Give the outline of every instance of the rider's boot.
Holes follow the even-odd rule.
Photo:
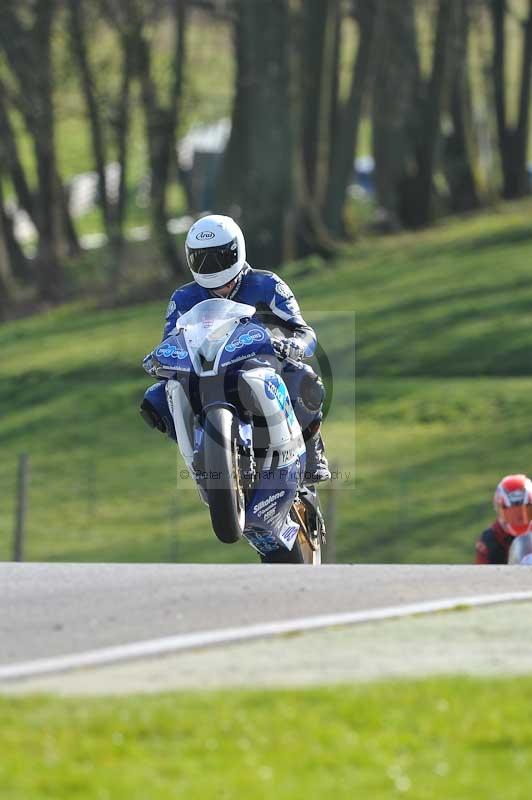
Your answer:
[[[324,452],[324,444],[320,432],[320,428],[306,441],[306,464],[304,476],[304,484],[311,485],[331,479],[331,474],[329,468],[327,459]]]

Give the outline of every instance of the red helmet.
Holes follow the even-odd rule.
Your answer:
[[[494,496],[494,506],[498,521],[505,532],[514,536],[520,536],[532,531],[532,482],[525,474],[516,474],[504,477],[497,486]]]

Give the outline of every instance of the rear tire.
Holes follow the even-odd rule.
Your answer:
[[[209,508],[214,533],[221,542],[229,544],[238,541],[242,536],[245,523],[245,504],[240,482],[236,437],[234,433],[234,415],[230,409],[223,407],[208,408],[205,420],[205,462],[206,484]]]

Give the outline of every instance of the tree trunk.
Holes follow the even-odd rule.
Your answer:
[[[413,0],[404,0],[400,3],[395,0],[384,0],[377,33],[380,52],[385,53],[386,57],[377,59],[373,94],[372,115],[373,150],[375,161],[375,174],[376,196],[383,224],[392,230],[400,225],[400,199],[399,186],[411,173],[415,160],[412,128],[415,123],[414,108],[418,114],[422,95]]]
[[[217,208],[236,218],[241,218],[244,193],[244,177],[243,161],[247,156],[246,148],[248,123],[246,114],[249,89],[246,84],[245,76],[247,68],[247,43],[245,39],[245,29],[241,10],[243,3],[236,6],[235,21],[233,29],[233,48],[235,64],[235,82],[233,103],[231,113],[231,124],[230,135],[224,154],[215,193]]]
[[[450,210],[456,214],[478,208],[480,204],[479,194],[476,183],[474,164],[476,160],[473,129],[473,113],[471,89],[469,74],[469,47],[470,13],[467,0],[460,0],[458,32],[451,91],[450,112],[452,123],[452,131],[445,140],[445,168],[450,194]]]
[[[222,166],[219,196],[223,209],[240,218],[246,235],[250,260],[259,265],[278,266],[285,259],[311,252],[327,252],[330,245],[316,202],[307,186],[307,175],[303,155],[303,119],[301,39],[307,6],[296,0],[239,0],[237,7],[236,44],[236,83],[231,135]]]
[[[233,123],[223,176],[232,175],[231,181],[222,187],[226,207],[234,213],[240,211],[247,242],[248,258],[259,265],[278,265],[283,259],[283,249],[285,242],[285,219],[293,200],[293,183],[291,157],[293,132],[291,127],[289,45],[290,15],[289,0],[239,0],[236,34],[236,53],[237,67],[235,101],[232,118]]]
[[[37,275],[41,298],[47,300],[59,300],[64,294],[64,275],[60,257],[59,221],[61,214],[61,203],[57,189],[57,178],[54,131],[53,84],[51,51],[52,25],[55,8],[55,0],[37,0],[35,8],[35,24],[32,38],[39,64],[39,70],[34,77],[39,104],[35,116],[34,147],[37,167],[39,216],[41,220],[41,235],[39,239],[37,254],[38,271]]]
[[[3,84],[0,80],[0,162],[3,166],[5,173],[9,174],[18,200],[19,207],[27,213],[37,229],[38,221],[35,214],[34,201],[19,155],[16,138],[12,128],[8,113],[6,92]]]
[[[330,0],[326,4],[320,0],[304,0],[302,18],[303,22],[302,61],[302,92],[303,96],[302,143],[307,187],[318,208],[322,206],[325,198],[330,148],[330,120],[334,110],[333,77],[337,64],[335,59],[339,5],[339,0]]]
[[[339,109],[337,121],[333,134],[331,150],[332,154],[324,216],[329,230],[335,235],[343,236],[345,232],[343,217],[348,185],[352,174],[354,159],[356,155],[359,126],[361,121],[363,101],[371,73],[372,57],[375,45],[375,33],[377,22],[378,0],[365,1],[359,7],[358,23],[359,27],[359,45],[354,62],[349,95],[346,101]]]
[[[152,230],[155,239],[167,263],[174,274],[181,277],[187,272],[182,258],[176,247],[174,238],[168,231],[167,226],[168,220],[166,196],[170,173],[170,165],[175,163],[174,151],[177,122],[182,93],[184,60],[185,56],[185,35],[187,0],[172,0],[175,28],[174,51],[172,72],[174,77],[170,91],[168,103],[164,105],[158,98],[157,86],[152,74],[150,45],[146,37],[141,19],[137,16],[136,29],[137,65],[143,103],[151,173],[150,187]]]
[[[34,206],[39,236],[36,261],[36,274],[40,296],[44,299],[54,301],[60,299],[64,292],[64,274],[60,256],[60,236],[61,202],[58,194],[54,136],[53,73],[51,54],[52,26],[56,8],[56,0],[35,0],[31,28],[17,16],[13,6],[9,5],[4,9],[0,34],[0,41],[8,63],[19,88],[18,100],[29,133],[32,138],[37,171],[37,193]]]
[[[503,196],[509,199],[519,197],[528,193],[527,158],[532,67],[532,0],[528,1],[528,17],[523,24],[524,34],[520,81],[518,117],[516,125],[512,126],[508,123],[505,71],[506,43],[505,32],[506,0],[492,0],[491,6],[494,43],[493,48],[493,74],[497,128],[503,176]]]
[[[532,0],[528,2],[528,16],[523,25],[524,31],[524,36],[520,82],[519,105],[517,124],[512,137],[513,141],[510,145],[508,164],[508,174],[505,178],[505,195],[509,197],[520,197],[529,193],[527,169],[527,157],[529,133],[531,85],[532,71]]]
[[[6,209],[2,179],[0,176],[0,223],[3,233],[4,245],[9,263],[12,276],[19,283],[28,285],[33,283],[35,279],[34,269],[31,262],[24,253],[15,235],[13,219]]]
[[[5,319],[7,314],[8,309],[12,301],[10,263],[4,224],[6,216],[1,195],[1,179],[0,182],[0,321]]]
[[[448,95],[450,68],[450,57],[452,41],[457,32],[456,19],[456,0],[439,0],[431,77],[426,87],[422,112],[419,116],[421,124],[415,132],[416,141],[417,172],[412,181],[407,180],[404,185],[403,203],[401,217],[408,227],[420,227],[426,225],[433,220],[433,195],[434,177],[441,138],[441,119]]]
[[[126,213],[127,193],[128,142],[130,119],[130,95],[133,67],[133,58],[131,33],[127,30],[120,35],[122,54],[122,74],[120,95],[116,107],[116,115],[113,121],[114,135],[117,152],[117,159],[119,166],[119,185],[116,200],[111,207],[111,220],[110,247],[112,258],[112,267],[110,275],[111,291],[116,302],[118,289],[122,281],[124,246],[124,222]]]
[[[83,0],[69,0],[69,15],[71,46],[72,53],[77,63],[80,76],[82,92],[84,97],[91,136],[91,141],[95,167],[98,178],[98,201],[102,214],[105,232],[109,241],[111,234],[111,215],[109,207],[106,174],[106,150],[105,137],[97,100],[95,81],[89,61],[86,39],[86,25]]]

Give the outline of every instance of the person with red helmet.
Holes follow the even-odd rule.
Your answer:
[[[504,477],[498,485],[495,491],[493,501],[496,514],[496,519],[489,528],[482,533],[476,544],[476,564],[508,564],[508,554],[514,538],[532,532],[532,481],[525,474],[512,474]]]

